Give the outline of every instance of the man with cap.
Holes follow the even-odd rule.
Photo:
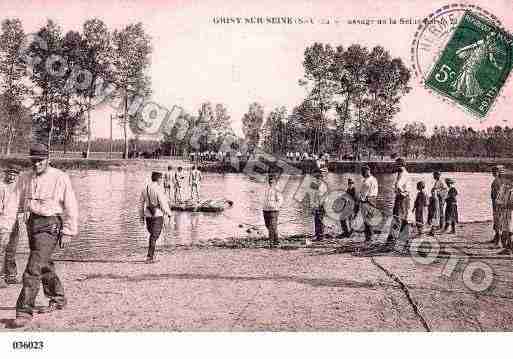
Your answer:
[[[164,215],[171,217],[171,211],[169,205],[169,197],[165,195],[162,185],[163,180],[161,172],[152,172],[151,177],[151,183],[146,185],[141,193],[140,200],[139,216],[141,224],[146,225],[147,230],[150,234],[148,252],[146,262],[148,264],[156,262],[155,257],[156,242],[160,236],[164,223]]]
[[[64,309],[67,303],[62,284],[55,271],[52,255],[58,244],[62,249],[78,232],[78,204],[68,175],[60,170],[49,166],[49,153],[47,147],[42,144],[31,145],[30,155],[33,171],[22,179],[22,199],[25,213],[28,214],[27,229],[30,251],[29,257],[23,277],[23,286],[16,305],[16,319],[13,324],[14,327],[22,327],[28,324],[32,318],[36,299],[41,282],[42,283],[45,296],[50,300],[48,306],[39,310],[40,314],[47,313],[57,310]]]
[[[265,189],[262,207],[263,212],[264,222],[269,234],[270,248],[274,248],[279,244],[278,235],[278,219],[279,211],[283,201],[283,197],[276,187],[276,178],[274,174],[268,174],[268,182]]]
[[[497,205],[497,197],[499,193],[502,183],[502,177],[505,173],[505,169],[503,165],[498,165],[493,167],[492,168],[492,175],[494,179],[491,184],[491,199],[492,205],[493,225],[494,235],[492,239],[489,243],[492,243],[497,246],[501,238],[501,232],[499,228],[500,217],[501,213],[501,209]]]
[[[0,266],[1,273],[0,276],[0,288],[6,288],[8,284],[18,284],[17,275],[17,268],[15,258],[19,235],[18,211],[20,207],[21,191],[19,183],[17,180],[20,172],[19,168],[15,166],[10,166],[4,170],[5,175],[3,180],[0,184],[0,261],[4,261]]]

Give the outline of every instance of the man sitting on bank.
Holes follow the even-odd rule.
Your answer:
[[[156,263],[155,254],[156,242],[160,236],[164,223],[163,215],[171,216],[171,211],[169,207],[169,200],[163,191],[162,182],[162,173],[158,172],[152,172],[151,177],[151,182],[141,191],[139,216],[141,224],[146,224],[147,231],[149,232],[149,245],[146,263]]]

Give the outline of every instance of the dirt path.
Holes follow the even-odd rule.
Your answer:
[[[513,299],[511,257],[496,255],[497,249],[485,243],[489,239],[490,223],[464,225],[456,235],[437,236],[441,248],[434,257],[425,256],[426,249],[413,250],[414,256],[398,251],[371,254],[355,250],[363,246],[360,236],[347,240],[327,240],[316,246],[305,248],[301,239],[289,242],[281,249],[272,250],[261,247],[263,243],[239,243],[235,240],[216,246],[161,248],[159,254],[160,262],[149,265],[143,263],[145,251],[142,247],[129,256],[79,262],[62,260],[57,265],[66,289],[69,305],[63,310],[47,315],[36,315],[27,330],[35,331],[92,330],[164,330],[169,331],[208,330],[231,331],[308,331],[312,330],[343,331],[509,330],[513,328]],[[463,279],[469,263],[482,262],[492,268],[494,274],[491,288],[481,292],[470,290]],[[9,319],[15,316],[15,303],[21,286],[17,285],[0,291],[0,330],[8,330]],[[47,304],[41,292],[36,305]],[[26,255],[20,253],[19,264],[25,265]],[[431,264],[420,264],[419,260],[432,260]],[[413,248],[420,248],[422,243],[414,242]],[[456,261],[455,269],[448,265]]]

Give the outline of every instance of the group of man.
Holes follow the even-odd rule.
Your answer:
[[[327,153],[321,154],[323,155],[318,155],[310,153],[305,152],[301,154],[300,152],[293,152],[291,151],[286,153],[286,157],[288,161],[295,161],[297,162],[305,160],[318,160],[329,161],[330,157],[331,156]]]
[[[191,152],[189,155],[191,162],[214,161],[228,162],[232,159],[236,159],[240,162],[241,161],[248,161],[252,158],[254,158],[254,153],[249,151],[245,152],[244,155],[241,151],[233,152],[227,152],[221,151],[217,152],[211,151],[205,151],[203,152]]]
[[[349,205],[350,211],[341,211],[340,225],[343,232],[337,238],[349,238],[353,232],[352,224],[357,215],[362,215],[365,242],[371,242],[376,219],[382,217],[377,204],[377,199],[379,191],[379,185],[377,180],[373,175],[370,167],[364,163],[361,167],[362,183],[357,195],[353,179],[349,178],[346,191],[345,203]],[[410,183],[411,179],[406,167],[406,163],[401,157],[395,160],[394,202],[392,214],[393,218],[390,233],[387,239],[387,247],[391,248],[402,234],[408,236],[408,218],[411,207],[411,196]],[[276,188],[276,178],[273,174],[268,177],[268,183],[264,198],[263,209],[264,221],[269,233],[270,242],[273,247],[278,244],[278,223],[279,207],[283,200],[280,193]],[[324,217],[326,213],[320,184],[323,180],[323,171],[318,171],[315,175],[311,185],[310,198],[314,227],[314,234],[312,241],[320,241],[324,234]],[[435,217],[429,220],[433,231],[436,225],[441,229],[447,230],[448,224],[447,220],[444,216],[444,204],[446,200],[446,188],[441,180],[439,172],[435,172],[433,176],[435,181],[431,193],[437,199],[436,203],[437,209]],[[311,240],[307,239],[307,244],[311,243]]]
[[[0,225],[0,258],[5,259],[2,268],[3,277],[0,282],[0,287],[18,284],[15,256],[18,239],[20,216],[26,223],[30,253],[22,279],[22,287],[16,305],[16,318],[12,323],[13,328],[25,327],[32,319],[35,309],[35,301],[42,283],[44,295],[49,299],[48,305],[37,311],[41,314],[63,309],[67,303],[62,284],[56,273],[52,256],[56,248],[63,248],[78,232],[78,205],[69,176],[62,171],[50,166],[48,148],[42,144],[34,144],[30,150],[30,159],[33,170],[22,173],[20,168],[13,166],[7,168],[0,189],[1,200]]]
[[[171,192],[173,192],[173,199],[176,204],[184,201],[184,194],[186,174],[182,167],[178,165],[177,171],[173,172],[172,166],[168,166],[167,170],[163,176],[163,183],[164,191],[171,199]],[[188,177],[189,181],[188,180],[190,191],[192,201],[193,200],[200,201],[200,187],[202,179],[202,175],[201,172],[196,165],[193,165]]]

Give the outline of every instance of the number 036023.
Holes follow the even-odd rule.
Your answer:
[[[44,342],[42,341],[13,341],[12,344],[12,348],[15,350],[43,350],[44,348]]]

